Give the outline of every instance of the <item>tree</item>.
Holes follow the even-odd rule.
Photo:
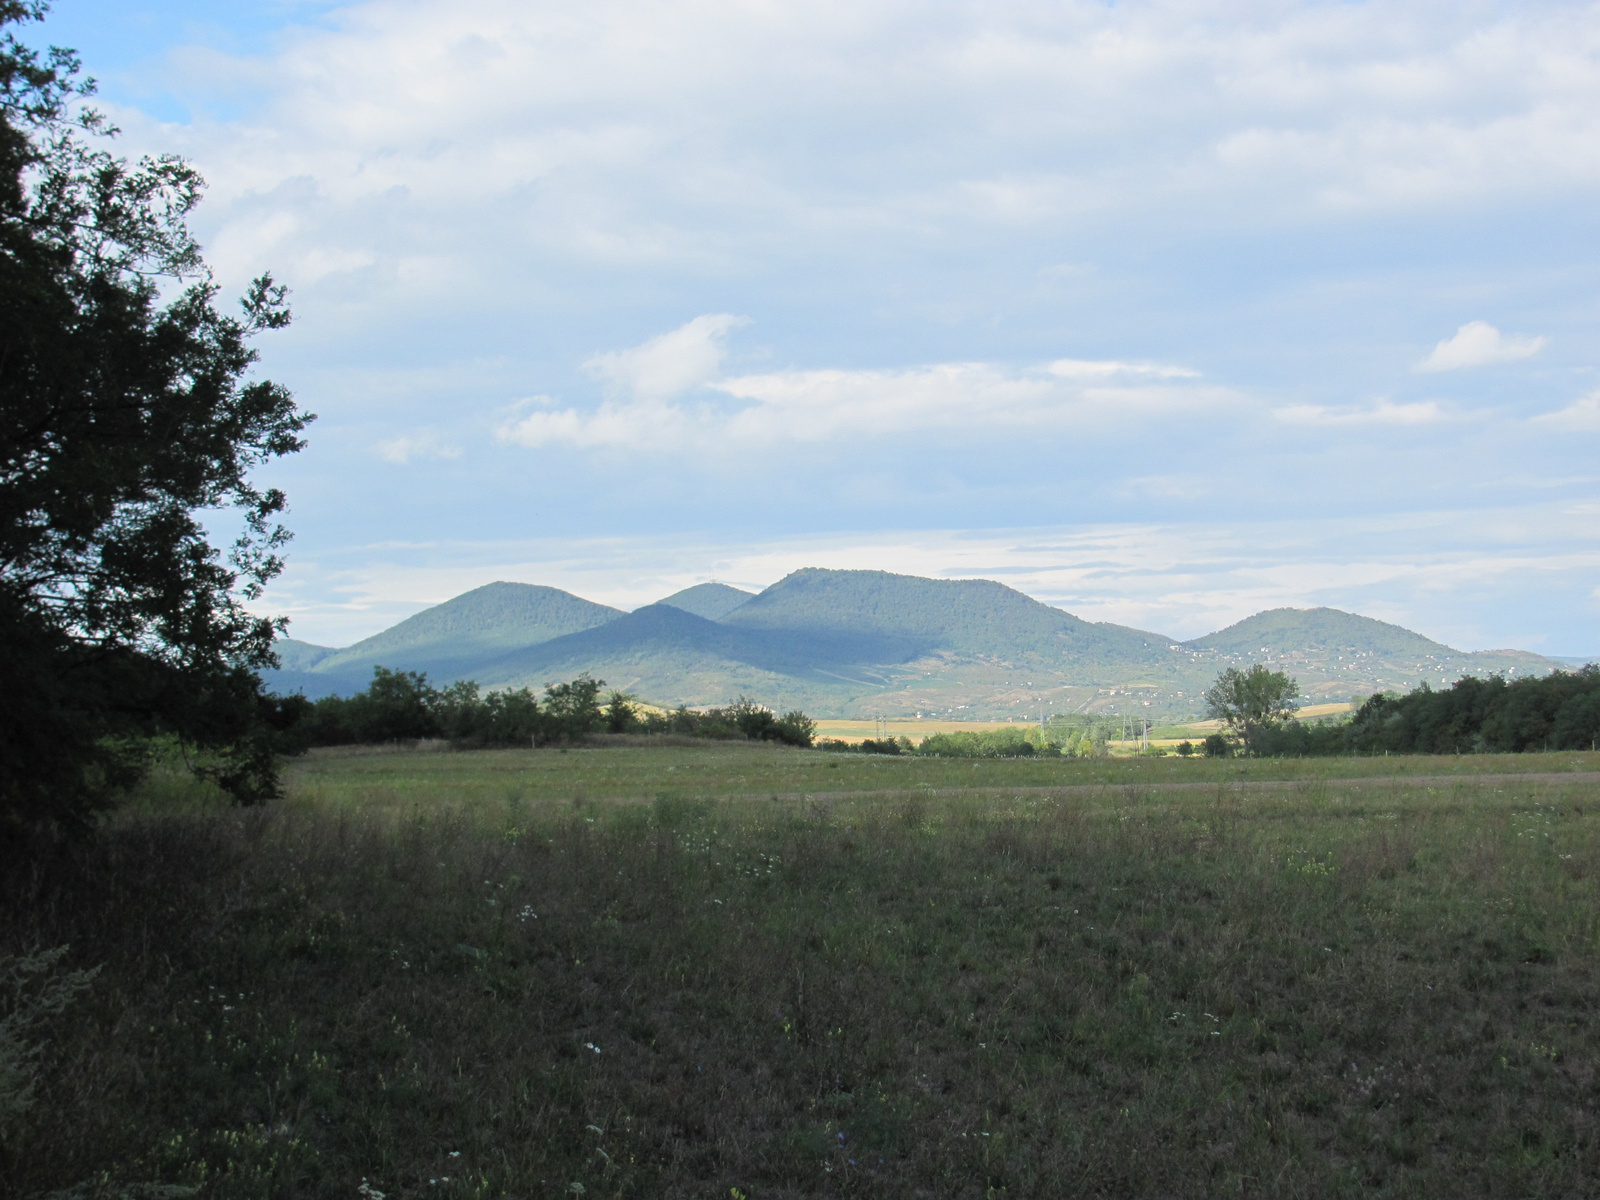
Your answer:
[[[572,681],[546,686],[541,738],[569,741],[576,740],[596,731],[604,721],[598,698],[604,685],[605,680],[595,680],[585,673]]]
[[[605,711],[606,728],[608,732],[616,734],[627,733],[638,724],[638,711],[633,698],[626,693],[614,690],[610,695]]]
[[[252,484],[254,467],[302,448],[300,433],[311,419],[280,385],[245,379],[257,358],[249,339],[289,322],[285,292],[264,275],[248,289],[239,317],[217,310],[217,291],[185,222],[204,189],[195,169],[172,156],[127,163],[102,147],[117,131],[82,101],[92,92],[71,52],[54,48],[43,56],[18,42],[12,27],[44,17],[45,0],[0,0],[0,404],[0,842],[83,824],[140,770],[140,747],[161,732],[203,752],[204,770],[243,801],[274,794],[273,728],[291,720],[294,710],[264,695],[254,669],[273,664],[272,641],[284,624],[246,610],[281,567],[283,493]],[[232,512],[242,530],[224,555],[212,546],[198,513]]]
[[[1255,731],[1275,726],[1288,719],[1294,711],[1292,700],[1299,695],[1298,683],[1284,672],[1274,672],[1258,662],[1242,672],[1237,668],[1227,668],[1204,695],[1208,716],[1222,720],[1249,748]]]

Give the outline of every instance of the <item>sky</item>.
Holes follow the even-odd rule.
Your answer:
[[[1600,653],[1600,6],[1524,1],[1060,0],[371,0],[59,0],[26,40],[78,48],[127,154],[181,153],[210,181],[193,223],[225,294],[267,269],[292,290],[295,325],[260,339],[261,369],[318,414],[306,451],[261,473],[290,496],[290,566],[263,601],[303,640],[341,646],[476,585],[501,578],[551,585],[627,608],[711,578],[756,590],[805,565],[996,579],[1080,615],[1192,638],[1268,607],[1330,605],[1402,624],[1462,649],[1514,647],[1567,656]]]

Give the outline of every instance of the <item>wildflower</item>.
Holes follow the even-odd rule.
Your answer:
[[[591,1042],[584,1043],[585,1048],[589,1049],[598,1055],[602,1053],[601,1048]]]
[[[364,1176],[358,1190],[358,1195],[365,1200],[383,1200],[386,1194],[372,1187]]]

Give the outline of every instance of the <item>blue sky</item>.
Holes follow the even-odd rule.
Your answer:
[[[269,267],[294,292],[296,326],[262,341],[263,367],[320,415],[307,452],[269,472],[292,496],[292,567],[267,598],[304,639],[342,645],[482,581],[520,578],[630,607],[711,576],[756,588],[804,565],[995,577],[1082,615],[1192,637],[1269,606],[1328,604],[1396,621],[1465,649],[1513,646],[1571,655],[1600,652],[1600,294],[1600,7],[1571,3],[1024,2],[688,0],[379,0],[371,2],[60,0],[31,38],[79,47],[130,152],[175,151],[193,159],[212,184],[195,226],[226,289]]]

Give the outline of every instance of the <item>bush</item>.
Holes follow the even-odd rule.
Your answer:
[[[974,758],[1026,757],[1041,753],[1052,753],[1054,748],[1042,750],[1029,741],[1026,730],[1018,728],[989,731],[968,731],[934,734],[923,740],[917,750],[918,754],[945,757]]]
[[[741,738],[774,742],[808,748],[813,744],[815,724],[804,712],[793,710],[779,717],[767,708],[742,696],[726,708],[713,708],[701,713],[694,712],[683,706],[667,714],[648,714],[637,726],[647,733],[667,733],[712,739],[735,740]]]
[[[37,1059],[41,1046],[32,1037],[39,1025],[62,1012],[94,980],[99,968],[61,973],[56,969],[69,948],[64,945],[47,951],[0,959],[0,1146],[4,1143],[9,1127],[31,1107],[35,1091]]]

